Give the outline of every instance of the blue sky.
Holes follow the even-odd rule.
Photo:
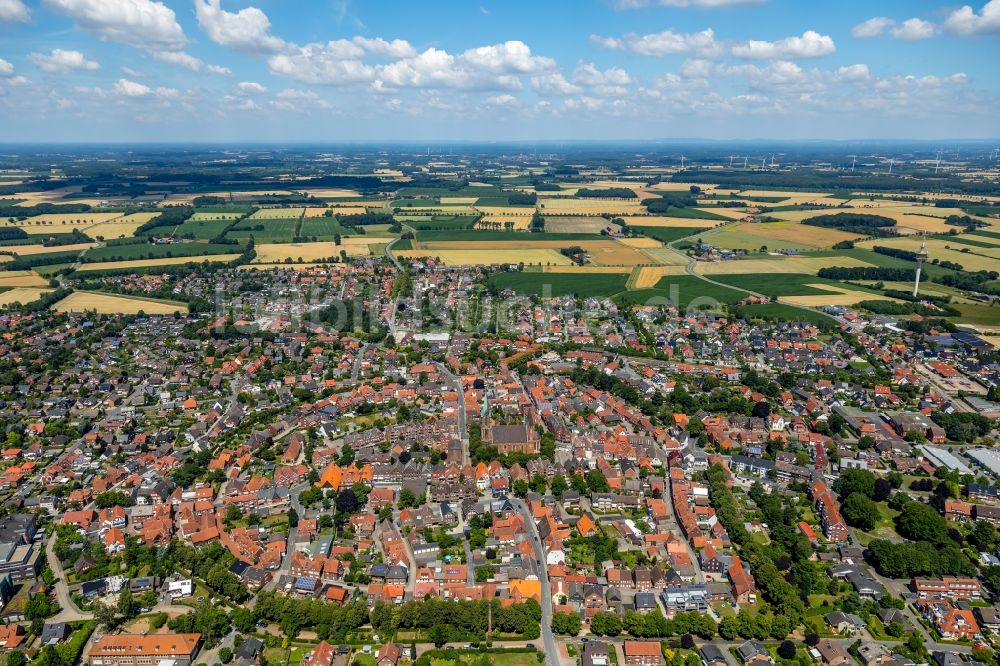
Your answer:
[[[540,0],[429,0],[0,0],[0,141],[376,141],[709,138],[731,139],[996,138],[1000,133],[1000,0],[975,0],[973,5],[947,4],[947,0]]]

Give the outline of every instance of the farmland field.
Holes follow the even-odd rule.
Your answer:
[[[640,250],[614,240],[588,240],[574,241],[534,240],[531,234],[525,234],[525,240],[420,242],[427,251],[450,250],[491,251],[521,250],[525,251],[548,250],[554,251],[576,245],[586,251],[594,264],[604,266],[612,265],[627,266],[654,262]]]
[[[821,307],[831,305],[849,306],[864,300],[886,300],[899,302],[898,300],[881,295],[875,295],[867,291],[844,288],[826,284],[808,284],[804,286],[816,288],[827,293],[808,295],[781,296],[778,300],[782,303],[811,307]]]
[[[658,240],[664,243],[669,243],[676,240],[690,236],[699,236],[712,228],[674,227],[641,227],[638,232],[640,232],[644,235]]]
[[[629,247],[644,249],[659,248],[663,246],[662,242],[654,238],[642,237],[628,237],[618,239],[618,242]]]
[[[609,266],[586,266],[573,265],[569,266],[543,266],[541,272],[546,273],[575,274],[619,274],[628,275],[634,271],[639,269],[633,269],[629,267]]]
[[[786,256],[716,262],[712,263],[700,262],[696,264],[696,272],[707,275],[747,274],[788,273],[803,273],[815,275],[820,268],[833,266],[848,267],[860,267],[871,266],[875,264],[848,256],[808,257],[798,256]]]
[[[663,277],[651,288],[633,290],[618,294],[614,299],[619,305],[674,304],[684,308],[691,306],[710,306],[716,303],[737,303],[747,295],[743,292],[712,284],[693,276],[687,275],[668,276]]]
[[[256,242],[289,242],[294,238],[296,229],[300,222],[298,218],[288,219],[249,219],[243,220],[234,228],[227,233],[227,237],[237,239],[247,239],[253,236]]]
[[[89,250],[85,253],[83,258],[85,262],[99,262],[144,259],[152,259],[164,257],[181,257],[214,254],[223,254],[241,250],[240,246],[225,244],[218,244],[189,242],[187,243],[153,244],[147,243],[136,243],[125,245],[110,245]]]
[[[554,199],[540,199],[538,206],[541,213],[547,215],[600,215],[605,213],[615,215],[624,215],[641,213],[645,211],[638,199],[620,200],[613,200],[595,199],[591,200],[560,198]]]
[[[484,215],[477,224],[477,228],[486,230],[493,229],[499,224],[501,228],[506,228],[507,223],[511,224],[513,229],[522,231],[528,229],[532,218],[524,216]]]
[[[591,217],[549,217],[545,219],[545,228],[546,232],[560,233],[586,233],[599,234],[602,230],[611,227],[616,231],[620,228],[606,219],[598,216]]]
[[[967,271],[996,270],[1000,257],[1000,243],[997,247],[983,248],[958,244],[945,240],[927,238],[926,245],[930,260],[948,261],[959,264]],[[877,245],[915,251],[919,249],[922,241],[921,237],[912,236],[900,238],[876,239],[859,243],[859,247],[870,248]]]
[[[769,249],[809,249],[830,247],[836,243],[857,239],[858,235],[834,229],[801,224],[788,221],[761,223],[741,223],[713,230],[700,236],[702,241],[722,248],[752,250],[765,246]]]
[[[1,292],[0,293],[0,307],[10,305],[14,303],[27,304],[39,299],[44,295],[54,290],[48,289],[29,287],[17,287]]]
[[[138,228],[160,214],[156,212],[140,212],[93,225],[85,230],[86,234],[92,238],[104,238],[109,239],[113,238],[132,237]]]
[[[653,261],[651,262],[662,265],[683,266],[688,263],[688,257],[677,251],[667,247],[660,247],[662,248],[645,249],[641,251]]]
[[[33,271],[27,270],[21,271],[6,271],[0,272],[0,288],[7,287],[47,287],[49,282]]]
[[[197,220],[191,218],[174,229],[173,233],[175,237],[185,237],[189,236],[196,239],[201,239],[208,240],[216,238],[225,231],[228,227],[234,223],[235,218],[230,219],[210,220]]]
[[[490,275],[489,282],[499,290],[510,289],[518,293],[559,296],[571,294],[583,297],[594,296],[608,296],[625,290],[627,275],[621,274],[591,273],[587,274],[569,273],[550,273],[502,272]]]
[[[56,252],[60,252],[79,251],[95,247],[97,243],[81,243],[76,244],[53,246],[47,246],[38,244],[11,246],[8,248],[20,257],[41,254],[46,254]]]
[[[283,220],[296,219],[301,218],[306,208],[263,208],[256,211],[249,219],[252,220]]]
[[[260,244],[255,246],[256,256],[253,263],[278,263],[290,258],[294,261],[300,259],[309,262],[324,261],[330,258],[338,258],[342,246],[338,246],[331,242],[311,242],[305,243]],[[348,245],[342,248],[347,249]]]
[[[344,206],[333,208],[320,208],[312,207],[305,209],[305,218],[311,218],[324,217],[327,211],[332,211],[333,214],[344,216],[349,215],[361,215],[367,213],[368,209],[363,206]]]
[[[241,212],[227,211],[197,210],[188,221],[202,222],[205,221],[221,221],[226,220],[230,221],[238,219],[245,214]]]
[[[155,259],[148,259],[121,261],[97,262],[82,264],[76,272],[85,272],[107,270],[112,270],[186,264],[191,263],[222,262],[230,262],[239,258],[241,254],[217,254],[213,255],[182,257],[167,257]]]
[[[684,267],[680,266],[645,266],[635,268],[630,277],[628,285],[629,289],[643,289],[655,287],[663,277],[670,275],[682,275],[685,271]]]
[[[644,227],[649,226],[653,227],[692,228],[692,233],[697,229],[702,229],[711,227],[727,221],[725,220],[707,220],[702,218],[671,216],[638,215],[636,216],[623,216],[622,218],[627,226]]]
[[[187,305],[179,302],[168,301],[85,291],[76,291],[53,305],[52,309],[59,312],[79,312],[92,310],[102,314],[136,314],[141,311],[147,314],[161,314],[165,315],[187,311]]]
[[[526,264],[555,265],[572,265],[571,260],[553,249],[460,249],[442,250],[438,249],[418,250],[409,250],[393,251],[397,257],[406,259],[426,257],[437,258],[447,265],[481,265],[504,264],[517,264],[522,262]]]
[[[830,280],[803,273],[763,273],[759,274],[722,275],[712,278],[717,281],[769,296],[779,297],[788,296],[802,296],[821,295],[839,291],[846,288],[858,290],[857,288],[846,286],[834,280]],[[869,294],[878,295],[879,291],[871,290]]]
[[[335,235],[339,235],[343,236],[352,233],[352,231],[341,226],[335,217],[307,217],[302,222],[300,232],[300,236],[311,239],[314,235],[317,240],[332,240]]]

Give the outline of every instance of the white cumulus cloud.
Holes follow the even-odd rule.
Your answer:
[[[74,50],[67,50],[56,48],[48,54],[35,52],[28,55],[29,60],[42,70],[51,73],[64,73],[72,71],[91,70],[96,70],[101,67],[96,61],[88,60],[82,52]]]
[[[978,13],[971,6],[966,5],[951,12],[946,18],[943,24],[944,29],[952,33],[962,35],[995,35],[1000,34],[1000,0],[989,0]]]
[[[906,41],[916,41],[930,38],[934,36],[936,30],[934,24],[918,18],[911,18],[891,28],[890,33],[895,39]]]
[[[237,84],[236,88],[239,93],[246,94],[264,94],[267,90],[261,83],[245,81]]]
[[[188,42],[172,10],[161,2],[154,0],[43,0],[46,7],[72,19],[78,27],[95,33],[103,39],[122,43],[139,48],[154,50],[179,50]]]
[[[874,17],[852,27],[852,36],[856,38],[870,38],[878,36],[885,32],[889,28],[895,25],[895,21],[891,18],[879,16],[881,17]]]
[[[15,21],[24,22],[28,21],[30,17],[30,13],[26,5],[20,0],[0,0],[0,21]]]
[[[148,85],[122,78],[117,81],[114,87],[114,92],[125,97],[142,97],[152,95],[153,91]]]
[[[220,0],[195,0],[195,8],[198,24],[211,41],[222,46],[250,53],[275,53],[285,48],[285,42],[270,33],[271,24],[266,14],[258,8],[252,6],[246,7],[237,12],[228,12],[220,7]]]
[[[15,70],[13,65],[8,61],[0,57],[0,76],[6,77],[13,76]]]
[[[157,60],[169,64],[179,66],[197,72],[205,71],[216,74],[229,76],[232,72],[229,68],[217,65],[207,64],[200,59],[183,51],[153,51],[152,56]]]
[[[652,56],[663,56],[684,53],[694,53],[705,56],[717,55],[721,48],[715,39],[714,31],[710,28],[696,33],[685,34],[667,30],[662,32],[643,35],[629,33],[620,38],[603,37],[598,35],[592,35],[590,40],[608,48],[630,51],[641,55]]]
[[[837,50],[832,38],[826,35],[822,35],[815,31],[810,30],[805,32],[800,36],[791,36],[778,41],[751,40],[734,45],[731,50],[734,56],[744,59],[780,59],[815,58],[832,54]]]

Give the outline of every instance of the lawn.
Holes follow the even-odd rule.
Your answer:
[[[523,294],[560,296],[572,294],[582,297],[597,296],[610,296],[625,290],[628,276],[624,274],[601,273],[592,275],[572,273],[502,272],[493,274],[488,280],[489,284],[499,290],[510,289]]]

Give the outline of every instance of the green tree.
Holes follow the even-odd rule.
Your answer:
[[[842,512],[848,523],[865,531],[869,531],[875,528],[879,523],[881,516],[878,505],[873,501],[859,492],[854,492],[847,497],[842,506]]]
[[[552,629],[556,634],[571,636],[576,636],[580,631],[582,624],[579,614],[575,612],[558,612],[553,614],[552,619]]]

